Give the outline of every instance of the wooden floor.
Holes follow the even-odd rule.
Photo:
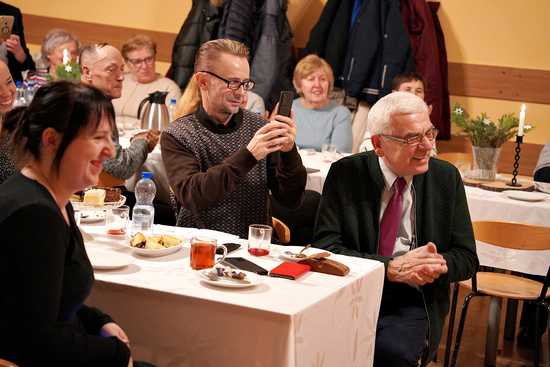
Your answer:
[[[459,355],[457,366],[478,367],[484,366],[484,354],[489,302],[490,297],[475,297],[470,303]],[[503,305],[499,338],[497,361],[497,366],[515,367],[524,366],[533,366],[533,350],[521,347],[519,347],[515,341],[508,341],[503,339],[504,329],[504,320],[506,309],[506,301]],[[437,362],[430,365],[430,367],[436,367],[443,366],[447,328],[445,324],[442,340],[439,349]],[[543,336],[542,343],[542,358],[540,366],[546,366],[548,355],[548,332]],[[455,334],[458,327],[460,313],[460,309],[465,293],[463,289],[460,290],[455,326]],[[521,313],[521,301],[518,310],[516,333],[519,328],[519,320]]]

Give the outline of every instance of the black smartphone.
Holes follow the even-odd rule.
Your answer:
[[[227,248],[227,253],[233,252],[234,251],[238,249],[242,245],[235,243],[226,243],[222,244]],[[216,250],[216,254],[222,255],[223,253],[223,249],[218,247]]]
[[[238,269],[252,272],[261,275],[268,275],[268,271],[256,264],[244,258],[240,257],[226,257],[222,262],[222,264],[225,263]]]
[[[281,91],[280,96],[278,103],[278,115],[281,115],[286,117],[290,117],[292,104],[294,97],[294,92],[292,91]]]

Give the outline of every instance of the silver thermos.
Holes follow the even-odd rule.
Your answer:
[[[138,109],[138,119],[141,119],[141,129],[148,130],[154,129],[160,131],[167,127],[170,121],[168,109],[165,103],[165,100],[168,92],[164,91],[156,91],[149,94],[149,96],[142,100]]]

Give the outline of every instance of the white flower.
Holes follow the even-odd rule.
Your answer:
[[[483,123],[486,125],[490,125],[494,123],[489,119],[485,118],[484,120],[483,118]]]
[[[457,107],[454,112],[459,115],[462,115],[464,111],[463,110],[462,108],[458,107]]]
[[[69,73],[72,72],[72,66],[70,65],[65,65],[64,70],[65,68],[65,71]]]
[[[533,128],[533,126],[531,125],[524,125],[524,130],[528,130]]]

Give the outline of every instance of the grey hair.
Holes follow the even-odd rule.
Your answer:
[[[79,50],[81,45],[79,39],[73,34],[63,29],[55,28],[48,31],[42,43],[41,48],[41,55],[39,63],[42,67],[49,67],[49,63],[48,56],[55,48],[62,44],[70,42],[75,42]]]
[[[428,108],[426,104],[422,99],[411,93],[398,91],[389,94],[380,99],[373,105],[368,114],[367,121],[368,130],[372,136],[386,133],[387,134],[391,133],[390,125],[392,117],[395,115],[428,112]]]

